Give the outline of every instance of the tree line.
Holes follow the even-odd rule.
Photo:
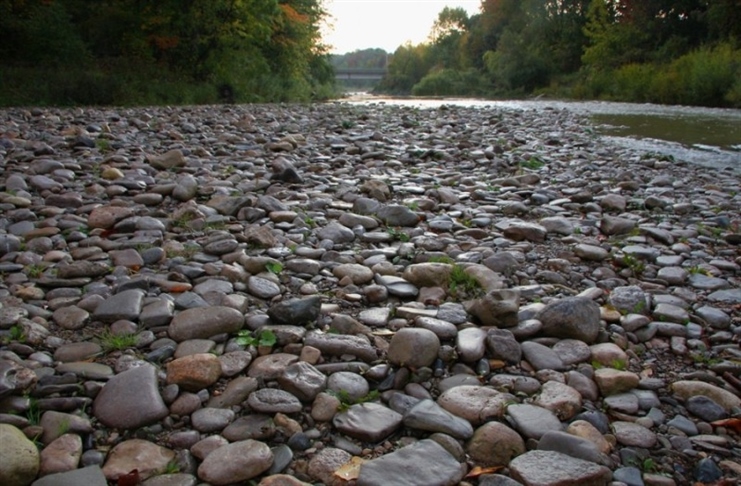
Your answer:
[[[421,95],[519,96],[540,93],[566,97],[716,106],[741,106],[741,0],[482,0],[480,13],[469,16],[464,9],[446,7],[439,14],[426,43],[401,45],[390,58],[387,76],[376,89],[381,93]]]
[[[47,104],[147,104],[280,101],[322,99],[334,94],[334,75],[327,50],[321,43],[320,24],[327,14],[319,0],[0,0],[0,105]]]

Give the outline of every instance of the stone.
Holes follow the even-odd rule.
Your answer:
[[[516,429],[526,438],[540,439],[547,431],[562,431],[564,428],[557,416],[549,410],[539,406],[527,404],[515,404],[507,407],[507,413],[514,423]]]
[[[480,321],[483,326],[502,327],[512,327],[518,325],[518,316],[520,292],[515,289],[502,289],[498,290],[491,290],[483,297],[472,301],[466,306],[466,310]]]
[[[187,309],[176,314],[172,319],[168,328],[168,336],[177,342],[181,342],[191,339],[207,339],[218,334],[238,332],[244,324],[244,316],[235,308],[220,306],[210,306]]]
[[[78,486],[82,485],[89,486],[107,486],[108,483],[99,465],[93,465],[70,471],[52,474],[47,475],[38,479],[32,483],[32,486]]]
[[[599,306],[591,300],[578,297],[568,297],[547,305],[538,313],[536,318],[542,323],[541,332],[547,336],[580,340],[588,344],[594,343],[599,332],[600,320],[600,313]]]
[[[437,404],[449,412],[455,415],[467,420],[474,425],[479,425],[490,420],[499,418],[503,416],[508,403],[514,399],[512,395],[500,392],[492,388],[475,385],[461,385],[445,390],[438,399]]]
[[[513,458],[525,453],[526,450],[524,441],[520,435],[509,427],[502,423],[498,422],[488,422],[476,429],[473,436],[466,446],[466,451],[477,466],[488,467],[507,466]]]
[[[208,353],[197,353],[175,359],[167,364],[167,383],[176,385],[185,390],[196,392],[213,385],[221,377],[221,363],[216,355]]]
[[[137,470],[139,478],[143,480],[155,475],[164,473],[169,463],[175,459],[175,452],[145,440],[139,439],[130,439],[119,443],[110,450],[102,470],[107,480],[116,482],[122,476],[129,474],[132,470]]]
[[[424,431],[444,433],[461,440],[468,440],[473,434],[473,429],[470,422],[454,415],[436,404],[433,400],[425,399],[416,404],[404,414],[403,422],[405,426]]]
[[[218,448],[208,454],[198,468],[198,477],[215,486],[223,486],[248,481],[258,476],[270,468],[273,461],[273,455],[267,444],[249,439],[232,443]]]
[[[294,395],[302,401],[311,402],[321,392],[327,387],[327,377],[310,364],[305,362],[299,362],[288,365],[277,379],[282,388]]]
[[[569,456],[560,452],[550,451],[534,450],[519,456],[512,461],[509,466],[513,478],[525,484],[543,486],[569,486],[575,484],[587,486],[607,486],[612,478],[612,474],[607,467],[598,465],[591,462]]]
[[[357,481],[357,486],[385,486],[393,484],[402,484],[410,486],[454,486],[463,478],[463,471],[458,462],[450,453],[433,440],[424,439],[376,459],[366,462],[361,465]]]
[[[135,367],[114,376],[108,381],[96,397],[93,403],[93,414],[100,422],[109,427],[125,430],[130,429],[136,429],[156,422],[167,416],[168,410],[162,399],[158,388],[157,371],[153,365],[146,365]]]
[[[93,318],[107,324],[111,324],[119,320],[124,320],[137,321],[141,310],[144,296],[144,292],[138,289],[133,289],[120,292],[106,299],[97,306],[93,314]]]
[[[541,388],[541,392],[533,403],[554,412],[559,419],[563,421],[568,421],[581,411],[582,403],[582,396],[577,390],[565,384],[554,381],[550,381],[543,384]]]
[[[367,442],[380,442],[397,430],[402,423],[402,415],[382,405],[371,402],[351,405],[346,411],[336,414],[332,422],[337,430],[351,437]]]
[[[431,365],[437,357],[440,346],[440,341],[435,333],[426,329],[418,328],[405,328],[398,331],[392,338],[389,345],[388,354],[389,362],[396,365],[417,368]]]
[[[268,309],[268,315],[273,322],[278,324],[301,325],[313,322],[318,318],[321,307],[321,296],[310,296],[312,297],[290,299],[273,305]]]
[[[0,483],[6,486],[27,486],[36,478],[40,467],[40,459],[38,449],[19,429],[12,425],[6,424],[0,424],[0,454],[3,458],[0,462]]]
[[[683,400],[686,400],[694,396],[706,396],[722,407],[726,412],[730,412],[734,408],[741,406],[741,398],[711,383],[700,381],[680,380],[671,384],[671,389],[675,396]]]
[[[81,437],[76,434],[67,433],[62,435],[51,442],[40,452],[40,475],[45,476],[51,474],[66,472],[71,471],[77,468],[83,451],[83,446]]]

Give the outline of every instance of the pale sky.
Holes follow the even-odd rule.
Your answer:
[[[479,12],[480,0],[324,0],[324,6],[331,16],[330,21],[335,25],[326,28],[323,38],[325,44],[330,45],[330,52],[340,54],[366,48],[381,48],[389,52],[394,52],[398,46],[408,41],[416,44],[426,41],[439,12],[445,7],[462,7],[471,15]]]

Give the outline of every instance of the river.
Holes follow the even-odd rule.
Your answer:
[[[374,97],[365,93],[351,93],[345,102],[361,104],[378,102],[393,104],[434,108],[443,104],[484,107],[488,106],[527,110],[566,109],[587,115],[605,140],[610,143],[642,151],[670,156],[677,160],[704,166],[718,168],[729,167],[741,172],[741,110],[698,107],[592,101],[516,100],[503,101],[468,99],[438,99]]]

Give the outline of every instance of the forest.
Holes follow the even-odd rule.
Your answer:
[[[741,0],[482,0],[479,12],[471,16],[461,8],[442,8],[426,42],[399,46],[392,54],[376,48],[331,57],[321,39],[321,27],[328,15],[321,0],[0,0],[0,106],[37,105],[92,105],[196,104],[226,102],[265,102],[325,100],[336,95],[334,67],[388,67],[388,74],[375,89],[378,93],[425,96],[523,97],[542,94],[558,98],[600,99],[671,104],[741,107]]]
[[[321,42],[320,25],[326,15],[321,0],[0,0],[0,107],[32,104],[89,105],[197,104],[221,102],[254,102],[325,99],[334,95],[334,75],[327,51]]]
[[[712,106],[741,107],[741,0],[482,0],[480,13],[470,16],[461,8],[444,8],[439,14],[426,43],[399,46],[390,58],[387,76],[376,89],[380,93],[425,96],[451,96],[513,97],[543,94],[554,97]]]

